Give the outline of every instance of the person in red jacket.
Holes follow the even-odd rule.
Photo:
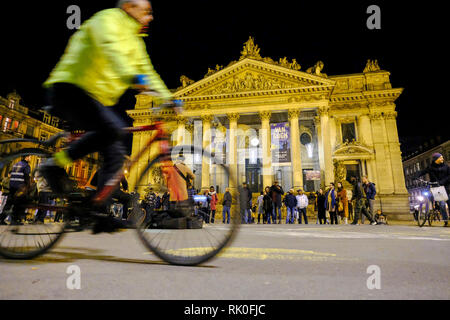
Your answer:
[[[210,202],[211,218],[211,223],[214,223],[215,219],[216,207],[218,201],[218,197],[214,187],[212,185],[208,194],[211,198]]]

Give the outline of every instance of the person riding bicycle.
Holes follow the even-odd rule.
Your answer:
[[[443,155],[439,153],[435,153],[432,155],[431,164],[426,168],[416,173],[415,178],[416,179],[427,174],[429,175],[430,182],[434,182],[439,184],[439,186],[444,186],[448,195],[450,195],[450,166],[445,163]],[[444,227],[448,227],[448,216],[445,204],[445,202],[441,202],[440,207],[444,222]],[[450,197],[447,201],[447,205],[450,210]]]
[[[142,32],[154,18],[151,3],[147,0],[120,0],[115,8],[100,11],[81,25],[80,29],[71,37],[64,54],[43,85],[48,89],[53,113],[63,119],[70,120],[73,126],[87,132],[79,139],[70,144],[68,148],[55,154],[51,160],[42,165],[40,169],[54,190],[68,192],[63,183],[58,182],[64,175],[60,169],[91,153],[98,152],[103,156],[103,165],[98,183],[97,195],[103,191],[116,186],[124,163],[125,149],[122,139],[125,123],[105,106],[113,106],[125,92],[129,88],[145,91],[153,90],[157,92],[159,102],[169,101],[173,96],[153,67],[147,52]]]

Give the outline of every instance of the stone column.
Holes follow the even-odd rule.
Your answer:
[[[358,116],[358,136],[359,134],[358,140],[363,144],[370,148],[374,148],[374,143],[372,133],[372,126],[370,118],[368,113],[364,113]],[[378,178],[376,172],[374,159],[366,159],[367,169],[367,173],[368,179],[378,185]]]
[[[229,131],[228,129],[229,137],[228,159],[230,179],[232,176],[233,180],[229,179],[229,187],[233,195],[237,190],[237,135],[236,137],[237,131],[237,122],[240,116],[238,113],[232,113],[227,115],[229,122]]]
[[[203,132],[203,137],[202,146],[205,151],[211,152],[211,122],[213,119],[213,115],[203,115],[201,118],[203,122],[202,124]],[[208,157],[202,157],[202,181],[201,188],[202,192],[210,189],[210,165],[209,160],[212,160]]]
[[[273,182],[272,183],[273,176],[271,146],[271,129],[270,127],[271,111],[263,111],[259,113],[261,121],[260,139],[262,151],[263,163],[262,173],[263,177],[263,189],[267,186],[271,186]]]
[[[186,133],[185,144],[188,145],[192,145],[193,143],[192,139],[193,137],[194,129],[194,125],[192,124],[187,124],[189,125],[185,125],[185,135]]]
[[[323,183],[326,185],[334,181],[331,144],[330,137],[330,128],[328,111],[328,107],[323,107],[318,109],[320,124],[318,129],[319,133],[318,140],[319,138],[319,160],[323,178],[324,179]]]
[[[185,139],[186,127],[187,120],[186,118],[182,116],[178,116],[176,119],[177,123],[177,138],[176,145],[184,145],[186,144]]]
[[[301,155],[300,137],[299,126],[299,120],[300,110],[296,109],[297,110],[289,110],[288,116],[290,123],[290,134],[291,152],[291,156],[293,179],[293,184],[294,190],[298,190],[299,188],[303,188],[303,177]]]
[[[404,172],[398,135],[397,123],[396,122],[397,113],[396,111],[385,114],[385,125],[386,129],[389,148],[394,187],[394,193],[399,194],[403,194],[407,193],[405,182]]]
[[[370,118],[372,122],[372,131],[373,143],[375,151],[376,156],[375,161],[375,166],[378,176],[379,194],[394,194],[394,187],[392,171],[388,141],[384,119],[384,115],[380,113],[371,113]]]

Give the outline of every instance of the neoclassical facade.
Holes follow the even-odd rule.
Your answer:
[[[396,120],[397,115],[395,102],[402,92],[402,88],[392,88],[389,77],[390,73],[380,69],[377,62],[369,60],[363,72],[356,74],[329,76],[322,72],[324,65],[321,61],[304,72],[297,61],[284,58],[277,61],[260,55],[260,50],[252,38],[245,43],[239,61],[233,61],[226,67],[220,66],[210,69],[203,79],[195,82],[183,75],[180,80],[182,86],[174,91],[175,97],[185,103],[182,116],[167,113],[164,117],[172,129],[172,141],[174,145],[187,144],[196,144],[223,155],[223,159],[239,185],[244,181],[248,182],[253,192],[258,193],[278,179],[284,190],[303,188],[307,191],[315,191],[331,182],[343,181],[347,186],[351,176],[367,175],[376,185],[378,191],[377,204],[386,212],[409,220],[408,194],[405,185]],[[195,183],[197,189],[205,189],[212,185],[217,187],[220,194],[227,187],[235,188],[213,163],[204,163],[192,166],[197,176]],[[150,96],[138,95],[135,109],[129,111],[135,126],[152,123],[154,116],[152,111],[153,101]],[[131,185],[135,184],[140,171],[155,154],[156,150],[151,150],[129,177]],[[133,155],[137,152],[152,133],[135,133],[133,140]],[[153,183],[154,178],[151,172],[141,187]]]

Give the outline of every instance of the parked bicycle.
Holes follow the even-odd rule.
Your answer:
[[[424,186],[424,188],[419,197],[418,195],[419,204],[415,206],[414,211],[414,217],[420,227],[423,227],[428,220],[428,226],[432,226],[433,222],[437,221],[441,221],[441,215],[440,210],[441,210],[438,200],[437,202],[433,193],[439,185],[437,182],[431,182],[420,179],[417,179],[418,182]]]
[[[239,210],[233,207],[230,224],[205,225],[198,216],[198,210],[182,201],[171,201],[170,208],[150,217],[143,217],[144,210],[139,206],[133,206],[130,215],[139,238],[147,248],[160,258],[172,264],[183,265],[195,265],[203,263],[214,257],[232,241],[237,232],[240,221]],[[57,199],[58,205],[33,202],[25,197],[16,201],[10,214],[19,215],[18,219],[24,222],[17,225],[9,224],[0,226],[0,256],[11,259],[31,259],[43,254],[52,248],[63,236],[74,221],[100,221],[109,215],[105,212],[96,212],[92,207],[92,193],[70,187],[57,189],[71,190],[66,192],[52,190],[52,198]],[[155,168],[173,171],[175,159],[182,153],[186,164],[197,164],[206,163],[213,164],[230,179],[230,183],[236,186],[234,179],[229,173],[228,167],[216,160],[215,155],[194,146],[169,147],[169,136],[164,123],[157,118],[153,124],[123,129],[128,133],[133,133],[151,131],[152,135],[134,158],[130,162],[129,173],[136,168],[139,177],[136,182],[134,192],[138,193],[138,188],[148,184],[148,178]],[[42,162],[53,155],[46,147],[55,147],[60,139],[69,137],[68,133],[62,132],[43,142],[33,139],[16,139],[1,141],[0,144],[25,143],[33,145],[2,157],[0,161],[0,169],[15,162],[23,156],[28,155],[39,158]],[[52,221],[46,218],[42,224],[25,220],[26,209],[39,210],[47,210],[61,213],[66,218],[59,222]],[[143,155],[147,153],[157,143],[158,154],[141,171],[137,164]],[[114,187],[95,194],[96,202],[105,202],[110,196]],[[162,106],[159,113],[169,114],[174,113],[174,104]],[[163,178],[160,183],[152,186],[155,191],[162,192],[168,189]],[[123,172],[117,174],[116,180],[120,182]],[[171,223],[162,223],[165,218],[173,219]]]

